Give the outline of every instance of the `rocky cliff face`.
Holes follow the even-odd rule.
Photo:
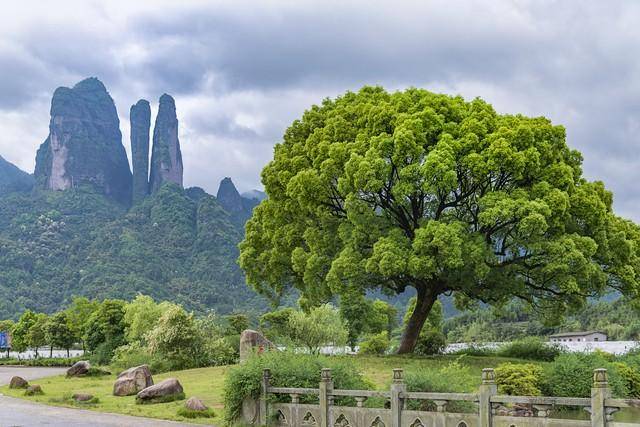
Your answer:
[[[151,112],[149,102],[145,100],[140,100],[130,108],[131,142],[132,161],[133,175],[133,202],[135,203],[143,199],[148,194],[149,188],[148,178],[149,170],[149,140]]]
[[[34,181],[33,176],[23,171],[13,164],[9,162],[0,155],[0,195],[18,191],[29,191],[33,187]]]
[[[153,143],[149,183],[150,191],[155,192],[166,182],[172,182],[178,184],[181,188],[183,185],[183,166],[179,140],[178,139],[178,121],[176,115],[175,100],[169,95],[165,94],[160,97],[159,108],[155,124],[153,136]]]
[[[55,91],[51,105],[51,117],[48,137],[38,150],[36,157],[35,179],[39,187],[52,190],[63,190],[88,185],[124,204],[130,203],[131,198],[132,178],[119,127],[119,121],[113,100],[102,83],[97,78],[88,78],[78,83],[72,88],[60,87]]]

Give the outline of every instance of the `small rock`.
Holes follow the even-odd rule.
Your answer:
[[[91,364],[87,361],[78,361],[67,370],[66,377],[74,377],[83,376],[87,374],[91,368]]]
[[[208,410],[208,407],[199,399],[195,397],[191,397],[185,402],[184,406],[188,409],[194,411],[204,411]]]
[[[119,374],[117,379],[114,384],[113,391],[113,395],[118,396],[126,396],[135,394],[146,388],[151,386],[154,384],[149,367],[145,364],[140,366],[130,368]]]
[[[23,378],[18,376],[13,376],[10,381],[9,388],[12,389],[26,389],[29,385],[27,381]]]
[[[177,400],[184,399],[184,391],[182,386],[176,378],[169,378],[155,385],[146,388],[139,392],[138,393],[136,399],[137,403],[154,403],[167,402]]]
[[[40,385],[29,385],[25,391],[25,396],[29,396],[40,395],[44,394]]]
[[[94,396],[90,394],[84,393],[75,393],[77,394],[73,394],[72,398],[77,402],[86,402],[92,400]]]

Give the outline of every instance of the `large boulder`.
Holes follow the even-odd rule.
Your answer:
[[[275,345],[259,332],[254,330],[247,329],[242,332],[240,339],[239,349],[241,362],[245,360],[255,353],[259,354],[270,349],[275,349]]]
[[[23,378],[19,376],[13,376],[10,381],[9,388],[12,389],[26,389],[29,385],[27,381]]]
[[[149,367],[145,364],[140,366],[133,367],[124,371],[118,375],[117,379],[114,384],[113,391],[113,395],[118,396],[126,396],[136,394],[144,389],[153,385],[154,384]]]
[[[93,400],[94,396],[90,394],[86,393],[76,393],[72,395],[72,399],[77,402],[89,402]]]
[[[84,376],[88,373],[91,368],[91,364],[87,361],[79,361],[75,363],[67,370],[66,375],[68,377],[75,377]]]
[[[137,393],[136,402],[141,404],[150,403],[161,403],[184,399],[185,397],[183,388],[179,381],[175,378],[169,378],[159,383],[146,388]]]

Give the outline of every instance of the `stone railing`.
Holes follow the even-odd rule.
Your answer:
[[[578,398],[498,395],[493,369],[484,369],[479,393],[451,393],[407,392],[402,369],[393,369],[393,381],[389,391],[355,390],[335,390],[330,369],[323,369],[318,388],[271,387],[270,372],[267,368],[263,374],[260,400],[246,399],[243,405],[243,421],[251,425],[286,427],[605,427],[640,427],[640,419],[629,422],[613,422],[613,414],[624,408],[640,408],[640,400],[626,399],[612,399],[606,369],[596,369],[594,374],[591,398]],[[558,418],[557,407],[569,407],[587,411],[588,415],[582,419],[570,419]],[[289,395],[291,403],[274,403],[269,395]],[[384,404],[370,405],[380,407],[367,407],[366,400],[373,398],[383,399]],[[455,411],[458,402],[466,402],[465,413]],[[334,402],[350,398],[352,405],[339,405]],[[431,410],[423,410],[426,406]]]

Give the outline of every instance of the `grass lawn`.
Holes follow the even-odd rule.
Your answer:
[[[80,407],[101,412],[108,412],[205,424],[223,424],[223,387],[225,375],[229,367],[209,367],[154,375],[155,383],[170,377],[177,377],[183,386],[187,397],[195,396],[201,399],[215,411],[215,417],[207,419],[187,419],[177,415],[177,410],[183,405],[184,401],[146,405],[136,405],[134,396],[118,397],[112,396],[112,388],[116,375],[102,377],[76,378],[67,379],[63,376],[46,378],[33,382],[41,385],[45,394],[41,396],[25,397],[22,390],[11,390],[6,386],[0,388],[0,393],[56,406]],[[380,389],[386,389],[391,381],[393,368],[402,368],[406,370],[439,369],[458,358],[464,366],[469,366],[479,386],[481,380],[481,372],[483,368],[494,367],[505,361],[526,362],[521,360],[492,357],[448,356],[426,357],[396,356],[377,357],[369,356],[336,356],[351,358],[364,375]],[[99,403],[92,405],[85,405],[70,403],[62,398],[80,392],[89,393],[99,398]]]

